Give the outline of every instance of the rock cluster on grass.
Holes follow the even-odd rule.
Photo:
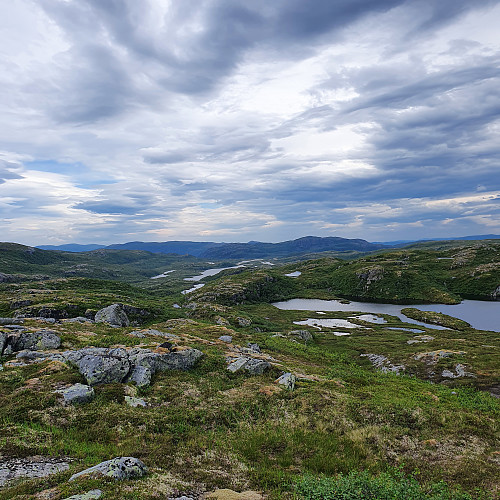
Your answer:
[[[454,373],[450,370],[444,369],[441,375],[444,378],[450,378],[471,377],[475,378],[474,374],[466,371],[465,366],[461,364],[457,364],[454,369],[456,373]]]
[[[371,354],[361,354],[360,357],[367,357],[372,364],[383,373],[387,373],[391,372],[397,374],[405,370],[405,365],[396,365],[392,364],[388,358],[384,356],[370,353]]]
[[[142,461],[134,457],[115,457],[117,458],[102,462],[94,466],[75,474],[70,477],[69,481],[72,481],[78,478],[91,475],[102,475],[116,480],[133,479],[141,477],[148,473],[148,469]]]
[[[152,375],[156,372],[170,370],[187,370],[193,367],[197,360],[203,356],[202,352],[196,349],[186,348],[178,348],[172,352],[154,352],[148,349],[136,348],[129,349],[119,348],[99,348],[91,347],[75,350],[71,350],[60,353],[46,353],[31,351],[24,351],[18,354],[18,359],[39,362],[47,359],[60,361],[77,368],[90,386],[109,383],[134,382],[139,386],[149,385]]]

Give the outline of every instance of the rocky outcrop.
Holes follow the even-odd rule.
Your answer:
[[[10,318],[0,317],[0,325],[18,324],[19,325],[23,323],[23,321],[22,319],[14,318]]]
[[[96,313],[95,318],[95,323],[106,323],[112,326],[117,327],[127,327],[130,323],[128,317],[123,308],[122,304],[113,304],[100,310]]]
[[[116,480],[133,479],[144,476],[149,471],[142,461],[134,457],[118,457],[101,463],[97,465],[82,471],[70,477],[69,482],[81,477],[95,475],[100,476],[105,476]]]
[[[69,464],[66,460],[48,457],[41,457],[37,457],[12,459],[4,461],[0,461],[0,486],[3,486],[13,480],[24,478],[37,478],[44,477],[64,471],[69,468]]]
[[[456,373],[454,373],[450,370],[443,370],[442,374],[440,375],[444,378],[451,378],[451,379],[463,377],[473,377],[474,379],[475,375],[474,374],[466,371],[465,366],[461,364],[457,364],[454,369]]]
[[[176,348],[170,352],[154,352],[148,349],[136,348],[131,349],[117,348],[90,348],[67,351],[60,353],[44,353],[32,351],[24,351],[17,356],[27,361],[41,362],[47,359],[61,361],[77,368],[80,373],[84,376],[89,386],[94,386],[99,384],[133,382],[139,386],[149,385],[152,375],[158,371],[177,370],[187,370],[193,367],[197,360],[203,356],[202,352],[196,349],[186,348]]]
[[[130,371],[131,366],[125,349],[88,348],[75,351],[71,351],[65,354],[65,359],[69,364],[77,367],[79,371],[85,378],[88,384],[92,386],[94,385],[124,381]]]
[[[395,365],[391,363],[387,357],[381,355],[371,354],[361,354],[360,357],[367,357],[372,364],[374,366],[382,372],[387,373],[391,372],[397,374],[405,370],[405,365]]]
[[[4,332],[0,332],[0,354],[7,355],[17,352],[27,350],[34,351],[43,350],[56,349],[61,345],[61,341],[60,337],[50,330],[42,329],[34,332],[22,331],[16,333],[8,334]]]

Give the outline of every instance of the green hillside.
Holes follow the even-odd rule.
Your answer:
[[[47,350],[14,352],[5,349],[0,372],[0,460],[3,470],[45,460],[65,464],[66,469],[42,478],[15,479],[0,487],[0,499],[65,498],[99,488],[104,499],[210,498],[288,499],[492,500],[499,497],[500,340],[497,332],[477,330],[454,318],[410,309],[407,315],[450,327],[445,330],[434,330],[431,324],[418,326],[386,314],[378,324],[357,312],[285,311],[270,305],[273,300],[295,297],[349,297],[406,302],[429,300],[455,302],[462,297],[491,298],[499,283],[500,242],[464,242],[440,249],[406,249],[379,252],[353,260],[325,258],[251,270],[232,269],[204,280],[206,286],[185,296],[179,292],[188,286],[181,278],[208,266],[207,262],[136,251],[100,251],[69,255],[64,252],[45,252],[10,244],[0,246],[1,272],[15,278],[0,284],[0,317],[26,313],[56,317],[57,322],[26,318],[22,326],[0,326],[0,337],[6,342],[21,327],[28,336],[49,331],[61,338],[61,346]],[[94,399],[84,404],[64,404],[58,391],[87,380],[77,366],[61,361],[63,353],[91,347],[130,354],[136,347],[154,357],[198,350],[204,354],[190,369],[157,371],[143,387],[128,379],[94,385]],[[69,482],[70,475],[115,457],[136,457],[150,469],[143,478],[116,481],[104,476],[87,476]],[[132,324],[118,327],[87,321],[66,321],[75,316],[94,318],[98,309],[118,303]],[[231,358],[266,364],[262,372],[228,369]],[[151,281],[151,275],[168,270],[174,263],[184,274]],[[293,391],[276,382],[284,372],[296,376]],[[86,274],[91,268],[96,276],[67,275],[68,270]],[[139,398],[146,406],[130,406],[130,398]],[[118,278],[101,279],[108,270]],[[225,493],[212,493],[221,488],[233,490]],[[284,276],[298,270],[299,277]]]

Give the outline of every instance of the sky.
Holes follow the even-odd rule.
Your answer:
[[[206,241],[283,241],[308,235],[362,238],[371,242],[500,233],[500,1],[474,0],[164,0],[16,0],[0,5],[0,240],[33,245],[47,244],[185,240]]]

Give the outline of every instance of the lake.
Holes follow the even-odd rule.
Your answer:
[[[435,311],[461,319],[469,323],[473,328],[481,330],[500,331],[500,301],[488,301],[466,300],[459,304],[454,305],[440,304],[421,304],[403,305],[362,302],[350,302],[346,304],[342,303],[337,300],[303,299],[292,299],[287,301],[272,303],[275,307],[285,310],[302,310],[319,312],[324,311],[352,311],[377,314],[387,314],[395,316],[406,322],[421,325],[425,324],[406,317],[401,313],[401,309],[408,307],[414,307],[426,311]],[[436,325],[424,325],[430,328],[436,328]]]

